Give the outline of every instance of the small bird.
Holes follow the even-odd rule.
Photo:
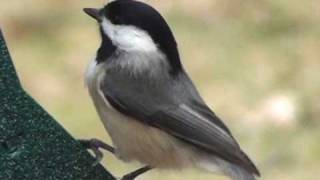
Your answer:
[[[255,180],[260,174],[256,166],[242,150],[230,131],[225,125],[206,104],[181,64],[177,43],[169,26],[157,10],[145,3],[133,0],[114,0],[101,9],[85,8],[84,11],[98,21],[102,41],[94,59],[89,65],[86,74],[86,83],[91,97],[98,113],[113,142],[115,149],[97,140],[86,141],[97,149],[104,148],[115,153],[118,158],[126,162],[137,161],[147,166],[127,175],[124,179],[134,179],[139,175],[153,168],[166,169],[172,169],[197,168],[215,173],[221,173],[229,177],[233,180]]]

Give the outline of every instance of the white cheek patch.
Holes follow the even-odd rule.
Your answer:
[[[103,33],[106,35],[112,40],[114,39],[115,25],[113,25],[110,21],[105,18],[104,17],[101,24],[103,31]]]
[[[128,51],[152,52],[154,52],[158,50],[158,48],[148,33],[143,30],[137,28],[133,26],[125,25],[115,25],[105,18],[104,18],[102,22],[102,27],[104,32],[112,41],[117,47],[123,50]]]
[[[119,25],[112,24],[108,19],[104,18],[101,24],[103,31],[111,40],[114,45],[120,50],[125,51],[125,53],[123,53],[119,56],[117,61],[116,61],[121,68],[128,68],[133,75],[137,74],[146,73],[152,76],[156,76],[160,74],[164,74],[168,71],[169,65],[164,54],[159,49],[147,32],[139,29],[133,26]]]

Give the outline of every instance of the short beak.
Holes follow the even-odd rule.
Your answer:
[[[103,21],[102,20],[101,17],[99,13],[99,9],[91,8],[84,8],[83,11],[90,16],[95,19],[99,22]]]

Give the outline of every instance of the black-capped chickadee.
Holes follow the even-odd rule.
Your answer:
[[[152,168],[171,169],[178,169],[194,167],[213,172],[220,172],[234,180],[254,180],[260,173],[248,156],[243,152],[227,127],[206,104],[199,94],[197,90],[181,64],[177,44],[173,34],[165,20],[155,9],[144,3],[132,0],[117,0],[109,3],[102,9],[85,8],[85,12],[98,21],[102,39],[101,45],[97,52],[96,57],[89,66],[86,75],[86,82],[97,111],[115,146],[115,153],[121,160],[128,161],[136,160],[148,166],[140,170],[140,174]]]

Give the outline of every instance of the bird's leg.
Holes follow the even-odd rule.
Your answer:
[[[98,164],[99,164],[103,157],[103,153],[100,150],[100,148],[108,151],[113,154],[115,154],[115,149],[111,146],[107,144],[100,140],[96,139],[84,140],[82,139],[78,141],[86,148],[92,150],[95,155],[96,161],[94,164],[94,166]],[[134,180],[139,176],[153,169],[151,166],[146,166],[129,173],[122,177],[121,180]]]
[[[153,168],[149,166],[144,166],[146,167],[143,167],[139,169],[124,176],[123,176],[121,180],[133,180],[139,176],[153,169]]]
[[[107,144],[100,140],[96,139],[91,139],[89,140],[79,140],[80,143],[87,149],[88,149],[92,150],[95,156],[96,160],[94,164],[93,164],[94,166],[100,163],[103,158],[103,153],[99,150],[102,149],[106,150],[113,154],[115,153],[115,149],[111,146]]]

